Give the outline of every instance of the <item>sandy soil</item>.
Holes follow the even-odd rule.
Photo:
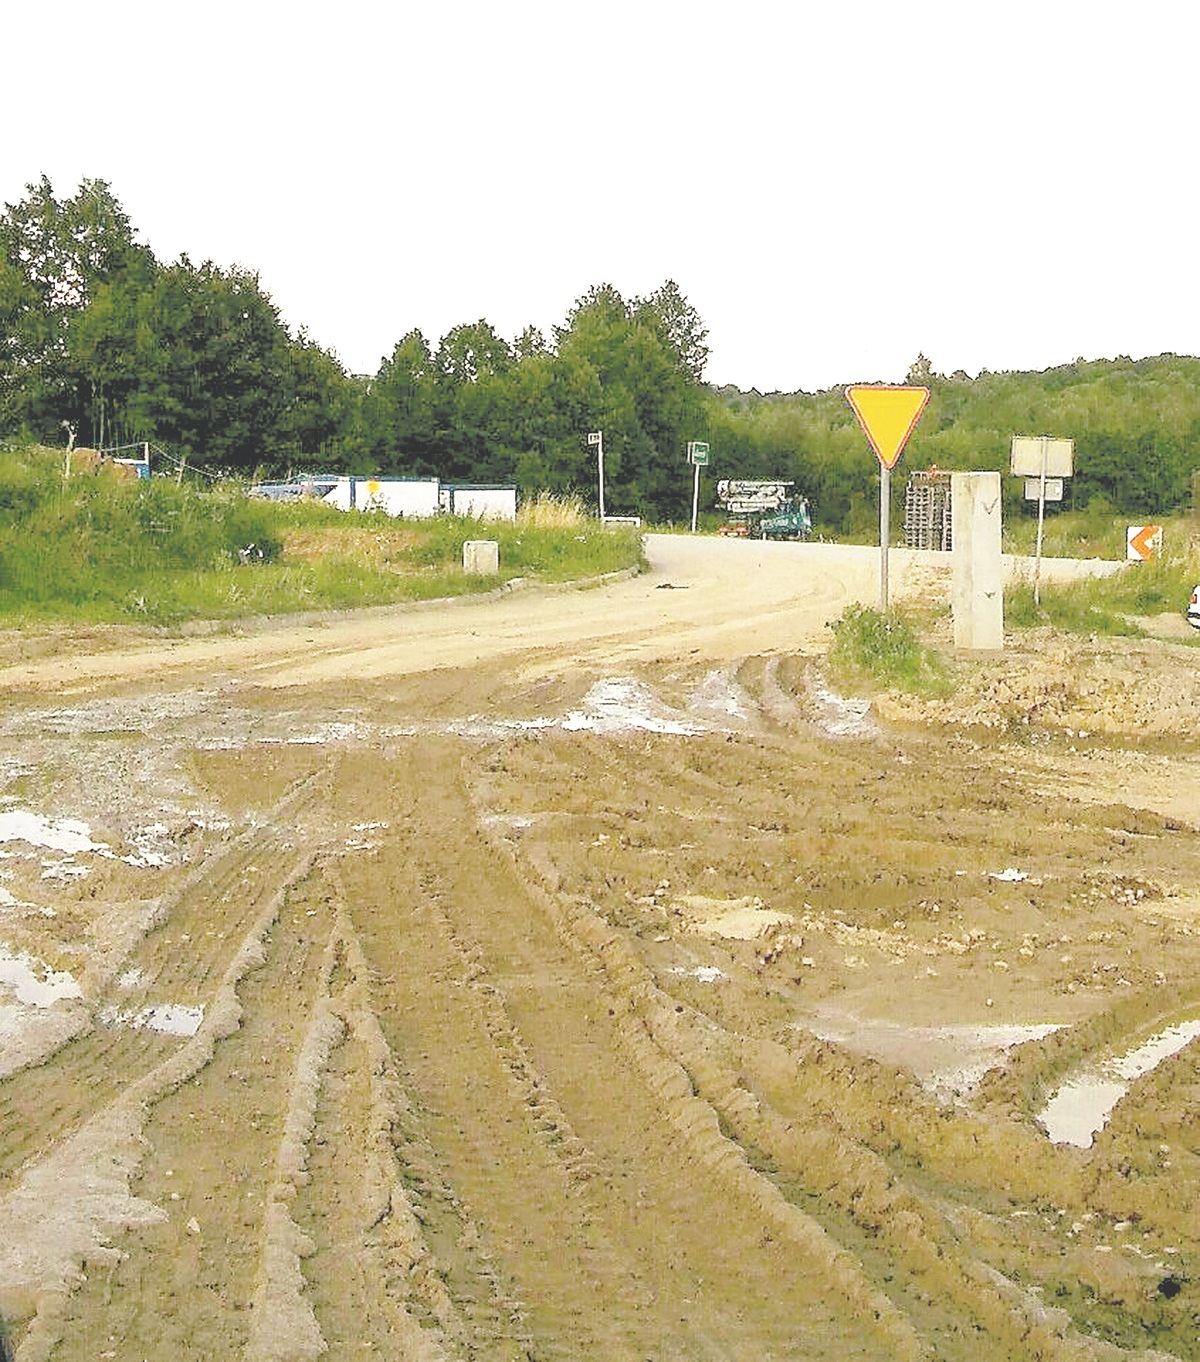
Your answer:
[[[1137,644],[1021,636],[998,658],[969,659],[952,702],[839,697],[822,672],[828,620],[877,591],[878,556],[868,550],[651,537],[652,572],[580,590],[515,589],[483,601],[285,621],[165,638],[118,631],[0,638],[0,1304],[21,1361],[346,1358],[758,1362],[788,1359],[1194,1359],[1200,1334],[1200,1041],[1117,1083],[1116,1104],[1064,1134],[1046,1106],[1071,1080],[1112,1074],[1139,1043],[1200,1015],[1200,763],[1196,650],[1172,620]],[[928,602],[949,599],[948,570],[934,555],[892,553],[892,591]]]

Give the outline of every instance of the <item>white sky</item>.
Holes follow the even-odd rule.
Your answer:
[[[1074,359],[1200,351],[1196,216],[1199,9],[1177,0],[975,0],[825,0],[612,0],[599,7],[549,0],[431,0],[306,6],[213,0],[193,7],[150,0],[66,1],[7,13],[0,201],[13,204],[43,172],[64,199],[84,176],[105,179],[156,256],[252,267],[284,315],[355,372],[374,372],[402,334],[419,327],[434,345],[453,325],[485,318],[510,341],[530,322],[548,332],[591,285],[609,281],[630,298],[674,278],[709,328],[709,381],[783,391],[900,379],[920,350],[939,372],[1042,368]]]

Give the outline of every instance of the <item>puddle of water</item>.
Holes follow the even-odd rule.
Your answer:
[[[52,970],[42,962],[24,952],[14,953],[0,945],[0,985],[9,988],[18,1003],[33,1007],[50,1007],[61,999],[81,998],[82,994],[79,984],[69,972]]]
[[[71,819],[53,819],[25,810],[0,811],[0,842],[24,842],[32,846],[58,851],[71,855],[85,851],[109,852],[108,844],[93,842],[89,825],[79,820]]]
[[[369,837],[360,836],[347,838],[344,844],[345,848],[350,851],[368,851],[376,849],[380,843]],[[363,833],[387,829],[389,825],[386,821],[374,820],[352,824],[352,831]]]
[[[720,968],[713,966],[698,966],[690,970],[679,967],[674,968],[669,972],[673,974],[693,978],[705,983],[713,983],[726,977]]]
[[[79,706],[26,713],[9,722],[5,727],[17,733],[57,734],[144,732],[147,724],[147,706],[143,703],[131,703],[126,700],[98,699]],[[159,696],[153,702],[153,718],[157,721],[192,717],[207,707],[214,697],[214,692],[186,692],[172,696]]]
[[[821,708],[822,727],[833,736],[861,736],[876,733],[877,726],[869,715],[869,700],[842,697],[821,684],[813,692]]]
[[[662,703],[645,684],[630,678],[605,679],[592,686],[579,707],[562,716],[521,719],[476,715],[435,725],[409,723],[376,727],[360,723],[331,721],[311,729],[255,738],[262,745],[319,745],[376,738],[408,738],[424,733],[444,733],[470,740],[492,740],[555,729],[611,734],[637,731],[692,736],[712,728],[745,727],[754,723],[754,706],[725,674],[713,671],[700,685],[689,702],[689,710],[697,716],[695,722],[684,713]],[[196,739],[193,745],[202,750],[240,750],[252,744],[248,734],[224,734]]]
[[[472,717],[465,720],[452,721],[446,725],[444,731],[454,736],[473,739],[478,738],[494,739],[521,732],[543,731],[557,726],[556,721],[543,719],[529,720],[507,720]],[[391,731],[401,736],[413,736],[417,730],[411,729]]]
[[[69,860],[54,861],[46,860],[42,862],[42,867],[41,880],[55,880],[67,882],[87,877],[91,872],[90,868]]]
[[[584,709],[571,711],[563,720],[561,726],[565,731],[591,731],[603,733],[643,731],[690,736],[704,731],[696,725],[677,718],[657,701],[647,687],[634,679],[618,678],[597,682],[583,699]]]
[[[1131,1081],[1149,1072],[1200,1035],[1200,1018],[1168,1027],[1137,1048],[1080,1074],[1060,1087],[1037,1117],[1051,1141],[1087,1148],[1092,1145],[1095,1134],[1104,1128],[1117,1104],[1126,1094]]]
[[[170,829],[164,824],[156,823],[138,831],[130,840],[132,851],[119,859],[135,868],[160,868],[170,864]]]
[[[487,719],[477,716],[447,724],[442,731],[464,738],[496,738],[518,733],[544,731],[557,728],[570,732],[586,731],[607,734],[641,731],[690,736],[705,731],[702,727],[687,721],[659,702],[648,688],[636,680],[622,678],[599,681],[584,696],[581,708],[568,712],[562,719]]]
[[[481,825],[488,829],[499,828],[512,833],[525,831],[533,826],[533,819],[527,816],[514,814],[487,814],[481,820]]]
[[[320,726],[310,733],[293,735],[287,739],[288,745],[322,745],[333,742],[346,741],[362,738],[363,731],[359,724],[349,722],[330,722]]]
[[[1001,1062],[1007,1050],[1031,1040],[1040,1039],[1058,1029],[1058,1024],[1026,1024],[911,1026],[892,1021],[835,1014],[821,1014],[804,1019],[801,1024],[819,1038],[911,1071],[925,1089],[943,1097],[967,1097],[989,1070]]]
[[[712,671],[707,674],[693,692],[688,703],[688,710],[717,723],[735,721],[739,727],[754,723],[754,708],[746,694],[725,671]]]
[[[136,1029],[145,1029],[181,1038],[189,1038],[195,1035],[203,1021],[204,1011],[203,1007],[175,1004],[158,1004],[143,1008],[135,1012],[108,1007],[101,1010],[99,1020],[108,1025],[118,1025]]]

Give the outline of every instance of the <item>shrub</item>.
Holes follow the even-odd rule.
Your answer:
[[[841,617],[830,625],[835,639],[828,661],[831,674],[842,683],[859,684],[867,682],[889,686],[906,691],[928,694],[947,694],[953,685],[952,671],[944,657],[921,643],[911,623],[897,611],[881,612],[856,603],[847,608]]]

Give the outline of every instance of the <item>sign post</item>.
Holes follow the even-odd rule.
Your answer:
[[[698,511],[699,473],[701,467],[708,465],[710,445],[706,442],[693,441],[688,443],[687,449],[689,459],[693,465],[694,473],[693,501],[691,527],[691,531],[694,535],[697,529]]]
[[[605,518],[604,481],[603,446],[603,436],[601,431],[588,433],[587,439],[589,446],[597,446],[598,476],[598,489],[599,519],[603,525]]]
[[[1011,470],[1013,474],[1032,480],[1037,489],[1038,515],[1035,562],[1034,590],[1035,605],[1040,605],[1040,568],[1042,552],[1045,504],[1047,500],[1062,500],[1062,479],[1071,476],[1073,471],[1073,441],[1068,439],[1053,439],[1049,437],[1023,437],[1013,436],[1011,451]],[[1026,493],[1027,498],[1032,487],[1027,480]],[[1056,489],[1059,496],[1052,495]]]
[[[845,389],[845,396],[879,461],[881,469],[880,494],[880,609],[886,612],[888,605],[888,560],[890,513],[890,473],[921,416],[930,396],[928,387],[877,385],[856,385]]]

